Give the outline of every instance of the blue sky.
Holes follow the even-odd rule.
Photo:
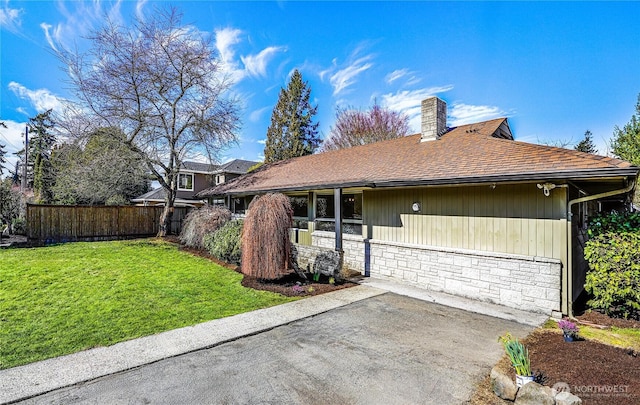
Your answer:
[[[49,108],[59,108],[59,100],[71,97],[66,85],[66,75],[54,55],[54,48],[88,45],[83,38],[102,23],[105,15],[126,23],[135,15],[149,16],[157,6],[176,5],[184,14],[184,21],[211,35],[228,72],[236,79],[233,90],[242,99],[240,143],[225,152],[223,158],[261,159],[271,112],[293,69],[299,69],[310,86],[322,137],[327,136],[335,119],[336,107],[368,108],[374,103],[409,114],[413,132],[419,132],[419,101],[434,94],[448,102],[450,126],[507,116],[517,140],[529,142],[578,142],[587,129],[592,131],[601,154],[605,154],[615,125],[623,126],[632,116],[640,87],[640,2],[325,2],[297,1],[286,2],[152,1],[30,1],[0,0],[0,117],[10,128],[0,130],[0,140],[11,153],[21,146],[24,124],[29,118]]]

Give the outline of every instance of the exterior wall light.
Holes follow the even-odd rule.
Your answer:
[[[550,191],[557,187],[556,186],[556,185],[552,183],[546,182],[548,183],[541,184],[537,184],[538,189],[542,189],[545,196],[548,197],[550,196]]]
[[[420,202],[414,202],[412,205],[412,211],[415,212],[420,212],[421,208],[421,206]]]

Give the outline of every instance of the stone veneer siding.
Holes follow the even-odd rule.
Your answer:
[[[559,311],[561,299],[561,261],[556,259],[462,249],[456,249],[372,240],[367,241],[360,236],[343,235],[344,266],[363,273],[368,272],[372,277],[387,278],[405,282],[420,287],[498,304],[528,311],[549,314],[553,311]],[[317,231],[312,234],[313,245],[329,248],[335,248],[334,233]],[[365,259],[365,251],[369,251],[369,259]]]
[[[365,270],[365,245],[364,240],[361,236],[355,235],[343,234],[343,250],[344,254],[343,259],[343,268],[360,272],[364,274]],[[335,249],[335,236],[333,232],[316,231],[312,233],[312,245],[331,249]]]

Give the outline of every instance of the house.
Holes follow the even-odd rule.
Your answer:
[[[203,191],[197,196],[248,202],[253,196],[268,192],[282,192],[292,197],[296,228],[294,235],[296,243],[332,248],[344,252],[344,266],[369,276],[391,278],[421,287],[536,312],[569,314],[583,290],[586,267],[582,255],[586,219],[599,209],[628,207],[640,169],[622,160],[554,147],[515,141],[507,119],[503,118],[450,128],[446,126],[446,104],[438,98],[422,100],[422,132],[398,139],[291,159],[264,166],[259,170]]]
[[[201,198],[195,197],[197,193],[212,186],[218,185],[246,173],[250,168],[259,162],[236,159],[221,165],[215,165],[204,163],[186,161],[181,164],[178,176],[178,186],[175,204],[176,207],[199,207],[205,204],[205,200]],[[164,205],[166,194],[164,188],[160,187],[147,192],[131,201],[137,205]]]

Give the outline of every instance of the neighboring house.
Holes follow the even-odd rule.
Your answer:
[[[531,311],[572,313],[572,304],[582,294],[586,268],[582,255],[585,222],[589,215],[603,208],[628,208],[640,168],[621,160],[564,149],[515,141],[506,118],[451,128],[446,127],[446,105],[441,99],[432,98],[422,101],[422,134],[335,151],[306,156],[266,165],[254,172],[201,192],[197,196],[248,202],[253,196],[268,192],[282,192],[292,197],[297,230],[294,234],[298,243],[329,247],[344,252],[344,266],[371,276],[392,278],[426,288]]]
[[[204,199],[196,197],[197,193],[212,186],[216,186],[247,172],[249,168],[257,164],[257,162],[236,159],[222,165],[215,165],[188,161],[182,163],[178,175],[178,186],[175,204],[176,207],[199,207],[207,203]],[[138,205],[164,205],[166,194],[165,188],[159,187],[132,200],[132,202]]]

